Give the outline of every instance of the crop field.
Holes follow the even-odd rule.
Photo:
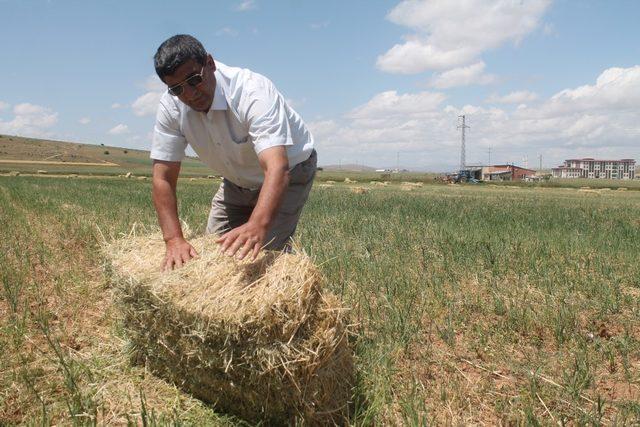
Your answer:
[[[334,183],[327,177],[315,184],[296,234],[301,246],[321,268],[328,286],[350,309],[358,376],[352,425],[497,424],[640,424],[640,191],[629,191],[477,185]],[[156,220],[150,197],[150,182],[120,178],[2,177],[0,183],[0,424],[162,424],[169,423],[239,425],[243,422],[221,414],[129,362],[127,342],[109,284],[103,274],[100,243],[129,232],[135,224],[155,227]],[[181,218],[197,233],[203,231],[217,180],[183,179],[178,186]]]

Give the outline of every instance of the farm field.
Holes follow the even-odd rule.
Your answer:
[[[575,188],[559,188],[474,185],[399,184],[375,185],[366,181],[347,183],[334,173],[335,183],[327,175],[316,182],[296,234],[302,248],[313,257],[326,277],[327,286],[349,306],[355,334],[352,339],[357,358],[358,380],[352,425],[488,424],[637,424],[640,416],[640,191],[611,191],[585,192]],[[156,219],[151,202],[149,182],[119,178],[1,177],[0,182],[0,278],[0,424],[78,424],[169,423],[240,425],[241,421],[220,414],[128,361],[126,341],[102,266],[100,242],[128,233],[134,224],[155,227]],[[217,180],[183,179],[178,186],[181,217],[197,233],[202,233]]]
[[[118,147],[45,140],[14,136],[0,135],[0,173],[19,172],[25,174],[36,174],[40,170],[52,175],[73,174],[107,176],[115,176],[130,173],[137,175],[150,176],[152,162],[149,157],[149,151]],[[206,176],[212,172],[195,158],[186,157],[182,164],[182,176]]]

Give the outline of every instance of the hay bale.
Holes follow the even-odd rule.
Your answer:
[[[617,191],[627,191],[627,188],[625,187],[621,187],[617,188]]]
[[[10,171],[9,174],[9,176],[19,176],[20,174],[20,172],[18,171]]]
[[[303,422],[311,425],[342,424],[348,421],[348,410],[354,382],[353,357],[348,345],[343,309],[335,297],[321,291],[321,274],[306,255],[262,251],[256,261],[238,261],[221,253],[214,242],[215,236],[207,236],[190,240],[201,256],[177,270],[167,273],[157,271],[164,253],[164,243],[159,235],[124,239],[107,246],[108,270],[120,295],[118,301],[134,351],[134,359],[155,373],[214,406],[219,411],[235,415],[254,423],[263,422],[268,425],[282,425]]]
[[[334,184],[337,182],[332,180],[328,180],[324,182],[327,184]]]
[[[47,174],[48,172],[49,171],[43,170],[37,170],[37,174]]]
[[[422,187],[424,184],[421,182],[402,182],[401,185],[413,187]]]
[[[365,188],[361,187],[351,187],[351,191],[356,194],[364,194],[368,192],[369,191]]]
[[[579,189],[578,191],[579,193],[595,195],[600,195],[600,191],[591,189]]]
[[[130,178],[134,175],[130,172],[127,172],[125,175],[126,178]]]
[[[355,183],[359,182],[357,180],[353,180],[347,177],[347,178],[344,179],[344,182],[347,183]]]

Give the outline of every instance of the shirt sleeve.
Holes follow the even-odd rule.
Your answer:
[[[293,144],[288,116],[288,109],[284,98],[277,90],[271,81],[262,76],[256,75],[253,79],[247,98],[244,103],[244,119],[248,125],[248,133],[254,145],[254,149],[257,154],[268,148],[276,146],[288,146]]]
[[[181,161],[184,157],[187,144],[186,139],[180,130],[179,120],[180,112],[177,106],[171,99],[167,99],[167,93],[161,98],[156,115],[156,121],[153,132],[150,158],[157,160],[168,161]]]

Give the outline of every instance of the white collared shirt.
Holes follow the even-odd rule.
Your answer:
[[[250,70],[226,66],[216,60],[216,85],[212,106],[207,113],[195,111],[166,91],[161,98],[157,113],[150,158],[165,161],[180,161],[184,158],[187,145],[191,146],[202,162],[238,186],[254,189],[260,187],[265,177],[257,156],[261,151],[274,146],[286,146],[290,170],[310,156],[313,149],[313,138],[300,116],[286,102],[284,98],[269,79]]]

